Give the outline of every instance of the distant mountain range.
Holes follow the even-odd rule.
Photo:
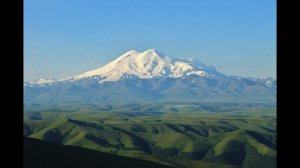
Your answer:
[[[165,55],[153,49],[151,49],[141,53],[133,50],[127,52],[116,59],[100,68],[75,76],[57,80],[41,79],[24,83],[24,101],[26,105],[31,104],[42,104],[77,103],[126,102],[164,101],[199,102],[276,102],[276,79],[269,78],[265,79],[239,77],[226,75],[219,72],[212,66],[206,65],[197,60],[191,58],[175,59]]]

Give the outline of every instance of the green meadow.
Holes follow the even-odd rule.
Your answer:
[[[143,105],[137,106],[111,106],[104,109],[87,106],[79,109],[74,107],[74,111],[64,111],[61,107],[54,110],[44,109],[38,109],[24,113],[24,135],[31,138],[54,142],[60,144],[70,146],[75,146],[124,157],[128,157],[155,162],[162,165],[185,168],[197,168],[201,167],[220,168],[276,168],[276,112],[274,106],[248,105],[241,105],[235,106],[231,104],[215,106],[217,104],[209,105],[194,106],[183,104],[174,105],[169,105],[147,106]]]

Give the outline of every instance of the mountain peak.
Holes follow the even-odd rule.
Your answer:
[[[160,52],[155,49],[149,49],[143,52],[139,52],[135,50],[130,50],[125,53],[113,61],[107,64],[100,68],[90,71],[84,73],[70,78],[69,79],[73,80],[77,80],[85,78],[98,76],[100,83],[107,81],[117,81],[123,79],[124,75],[130,76],[132,75],[142,79],[158,78],[163,77],[177,78],[186,76],[190,75],[205,76],[215,77],[221,74],[216,71],[208,66],[204,64],[196,62],[191,58],[187,60],[181,59],[174,59]]]
[[[164,58],[165,57],[165,53],[164,55],[163,53],[158,51],[159,50],[153,49],[149,49],[145,51],[141,54],[145,54],[147,56],[159,56],[160,58]]]
[[[140,53],[138,51],[134,50],[130,50],[128,51],[124,54],[122,55],[128,55]]]
[[[143,52],[156,52],[158,50],[154,49],[149,49],[145,51]]]
[[[158,51],[155,49],[149,49],[143,52],[143,53],[156,54],[158,54]]]

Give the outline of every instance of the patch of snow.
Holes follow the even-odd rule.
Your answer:
[[[30,84],[45,84],[54,82],[57,80],[47,79],[40,79],[36,80],[28,82]]]

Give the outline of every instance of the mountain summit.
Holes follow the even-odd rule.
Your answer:
[[[153,101],[166,101],[219,102],[276,102],[276,80],[271,78],[263,79],[238,77],[225,75],[219,72],[212,66],[206,65],[197,60],[190,58],[179,59],[170,57],[153,49],[142,52],[132,50],[127,52],[116,59],[100,68],[86,72],[82,74],[64,79],[56,80],[38,80],[24,83],[24,99],[25,104],[37,104],[82,103],[116,102]]]
[[[135,76],[142,79],[146,79],[164,77],[177,78],[194,74],[200,76],[217,76],[222,74],[216,72],[214,68],[201,63],[199,61],[195,61],[191,59],[173,59],[158,51],[154,49],[150,49],[143,52],[138,52],[134,50],[130,50],[113,61],[107,64],[100,68],[86,72],[82,74],[73,77],[72,79],[75,80],[96,76],[100,76],[101,78],[100,83],[107,81],[116,81],[125,76]]]

